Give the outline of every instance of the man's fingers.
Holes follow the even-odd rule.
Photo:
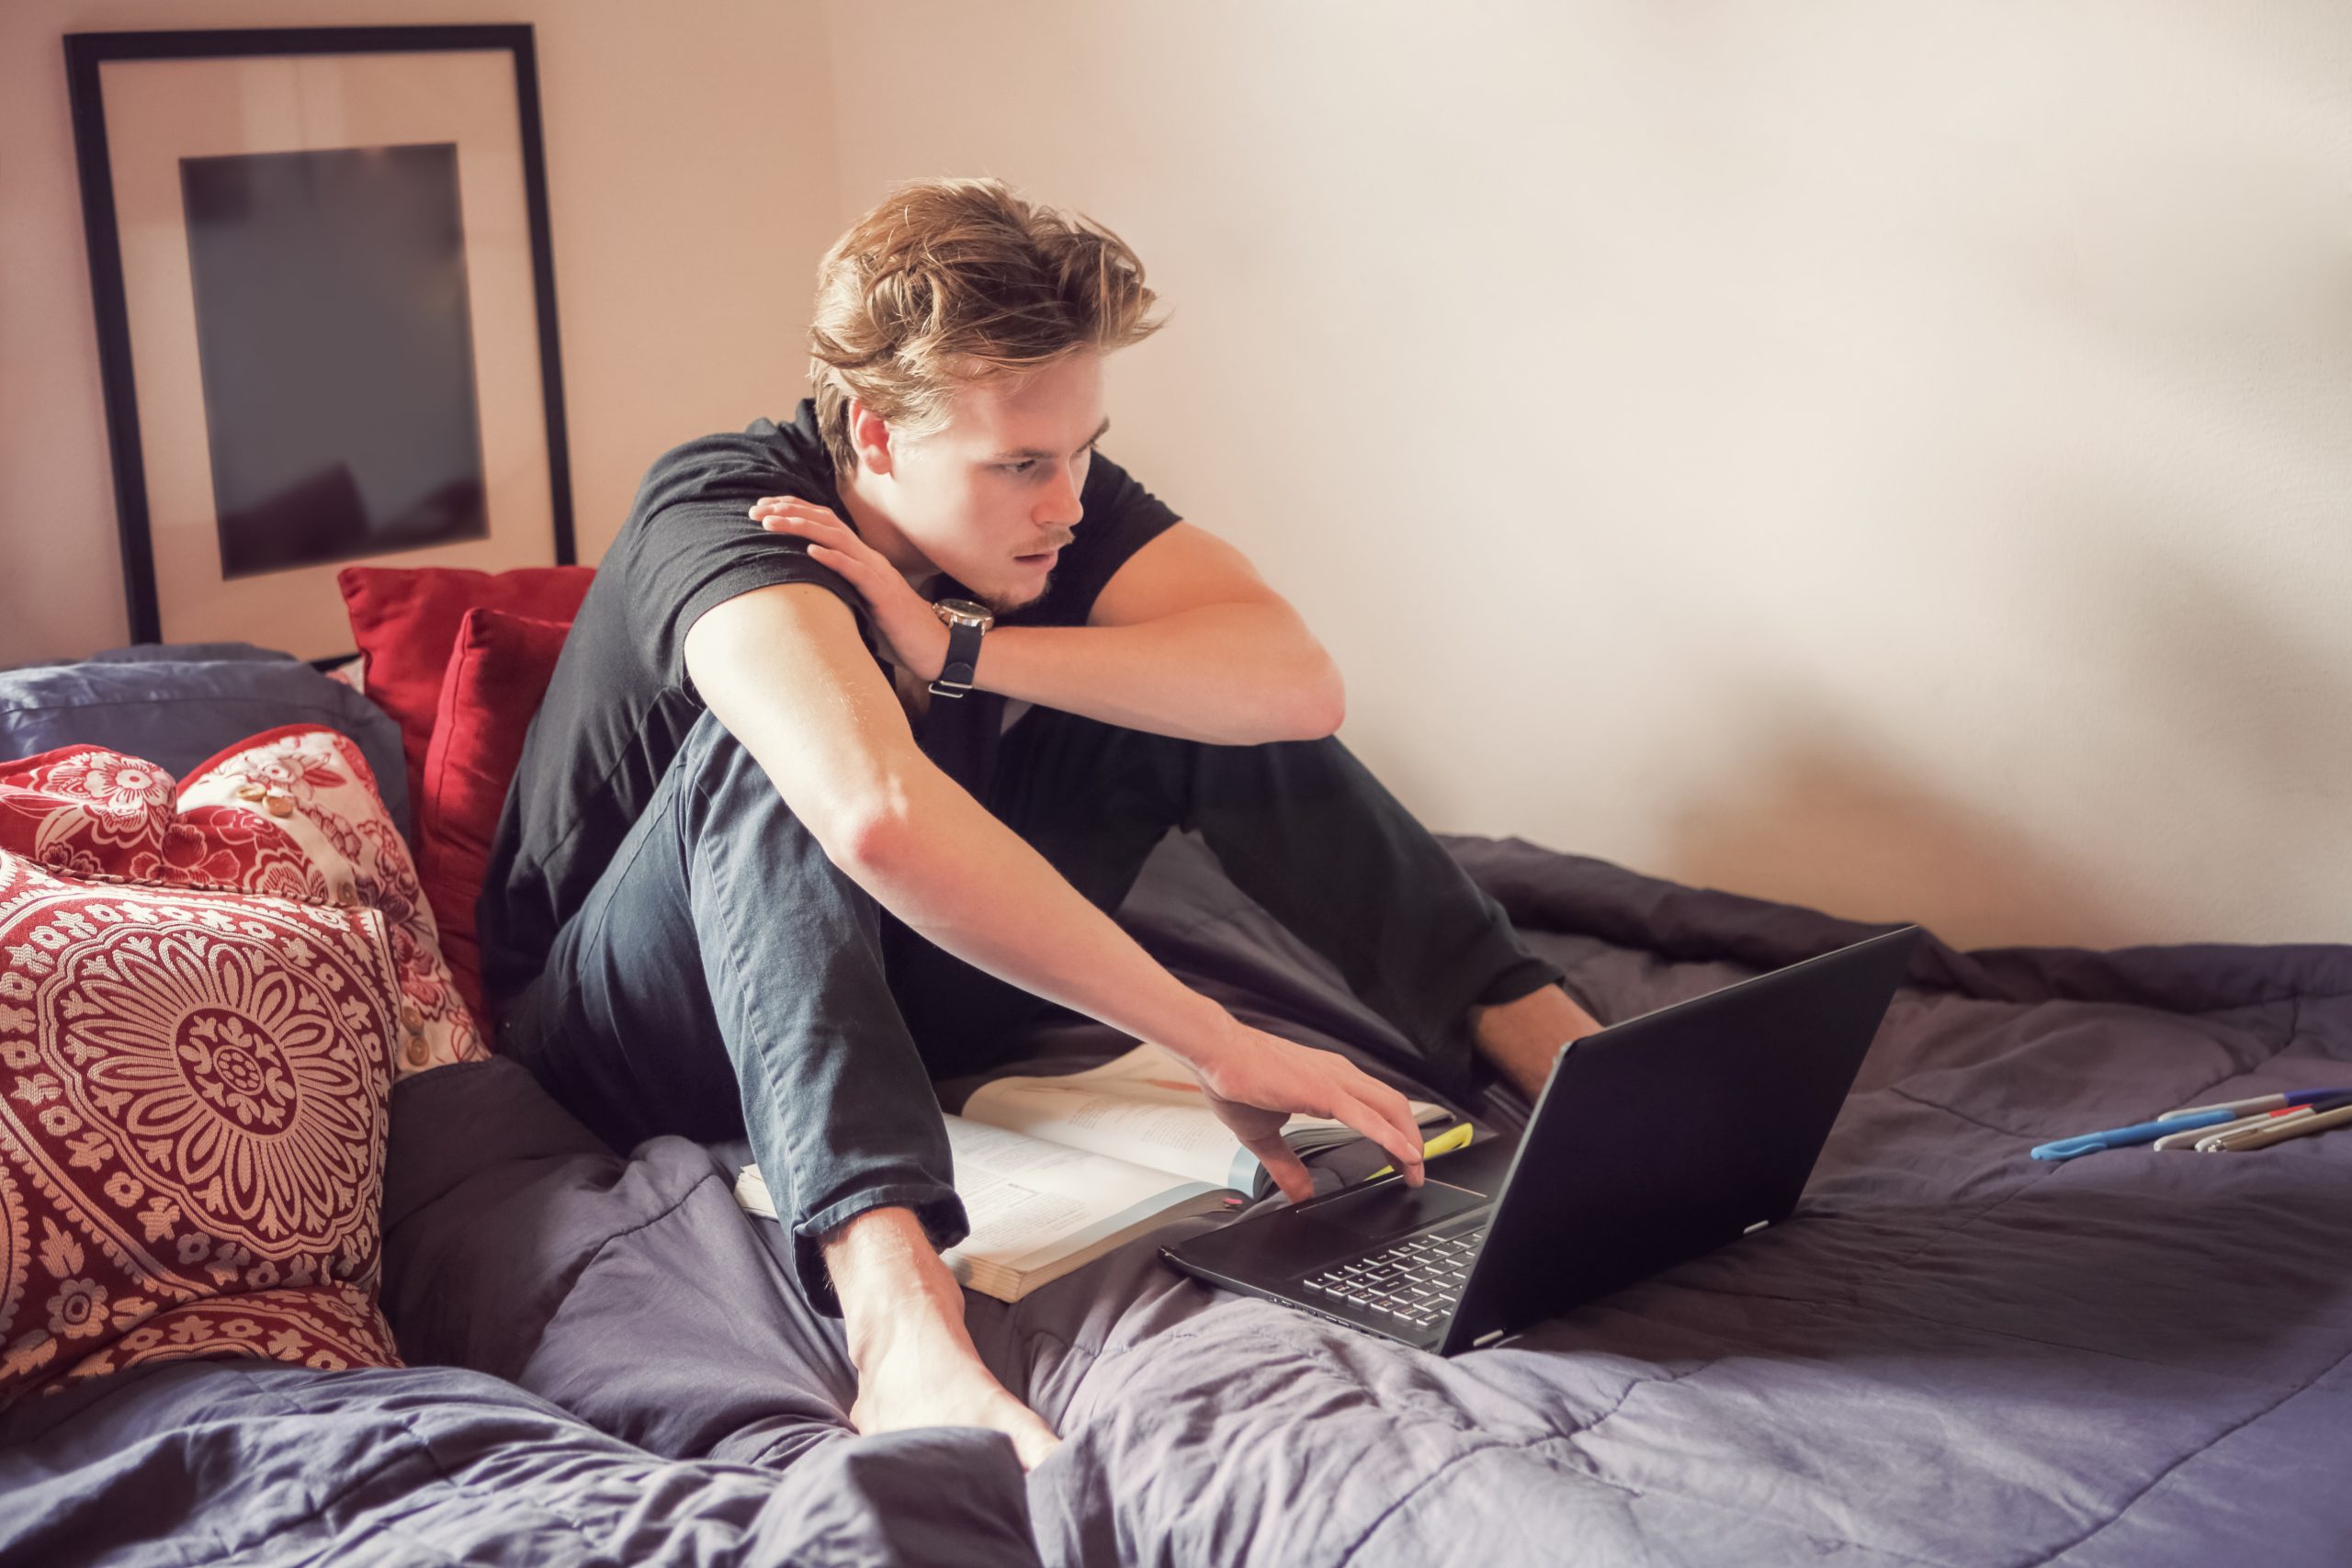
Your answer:
[[[829,531],[849,534],[849,530],[838,519],[827,514],[791,511],[752,514],[767,531],[800,530]]]
[[[1408,1098],[1390,1085],[1366,1075],[1370,1091],[1358,1090],[1358,1097],[1385,1115],[1405,1135],[1419,1142],[1419,1131]]]
[[[1264,1166],[1286,1199],[1293,1203],[1301,1202],[1313,1196],[1313,1183],[1311,1176],[1295,1154],[1277,1133],[1249,1140],[1247,1145]]]
[[[843,561],[864,562],[871,552],[862,548],[858,536],[837,519],[828,514],[784,513],[760,518],[764,530],[774,532],[786,532],[808,539],[811,552],[824,552]]]
[[[1393,1134],[1393,1139],[1366,1132],[1394,1154],[1399,1139],[1413,1151],[1410,1163],[1400,1157],[1396,1163],[1412,1183],[1418,1184],[1422,1139],[1408,1097],[1388,1084],[1359,1070],[1356,1081],[1348,1090],[1369,1114],[1378,1117]]]
[[[1379,1145],[1391,1155],[1393,1162],[1410,1186],[1421,1184],[1423,1159],[1418,1127],[1409,1123],[1402,1129],[1395,1122],[1361,1100],[1348,1099],[1333,1113],[1351,1128]]]
[[[772,529],[795,523],[842,525],[839,515],[828,508],[795,497],[763,498],[748,510],[748,516]]]

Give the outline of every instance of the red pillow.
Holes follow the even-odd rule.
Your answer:
[[[171,775],[143,761],[84,745],[0,766],[0,1403],[130,1365],[195,1357],[259,1357],[327,1368],[400,1364],[376,1301],[387,1101],[401,1022],[401,992],[384,914],[327,883],[303,849],[304,818],[258,798],[174,809]]]
[[[482,888],[496,830],[530,720],[545,695],[570,625],[478,607],[464,616],[442,684],[415,807],[418,875],[437,919],[441,948],[458,989],[479,1016],[487,1019],[481,989],[475,903]]]
[[[480,606],[568,624],[574,616],[594,574],[592,567],[519,568],[494,574],[467,569],[346,567],[337,574],[357,648],[365,657],[364,693],[393,717],[401,729],[412,803],[423,799],[422,776],[443,681],[460,624],[469,610]]]

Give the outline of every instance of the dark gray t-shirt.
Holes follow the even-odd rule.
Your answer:
[[[875,644],[863,600],[845,580],[808,555],[804,539],[764,530],[746,514],[760,498],[793,494],[824,506],[850,524],[817,430],[813,400],[803,400],[790,426],[763,419],[742,433],[706,436],[664,454],[646,475],[628,521],[605,557],[568,637],[547,695],[532,723],[501,820],[479,909],[485,987],[494,999],[511,997],[536,977],[560,926],[581,907],[705,707],[684,670],[683,642],[699,615],[731,597],[774,584],[806,581],[829,588],[852,606],[869,650]],[[1178,520],[1176,513],[1098,452],[1080,496],[1084,515],[1039,600],[1002,618],[1005,625],[1083,626],[1102,588],[1136,550]],[[1006,707],[1001,695],[978,691],[956,702],[933,702],[916,729],[923,752],[977,795],[986,798]],[[968,596],[968,590],[943,575],[930,588],[933,597]]]

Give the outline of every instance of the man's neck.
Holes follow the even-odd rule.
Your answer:
[[[929,586],[940,572],[901,533],[875,496],[876,477],[860,465],[849,475],[838,478],[837,489],[849,515],[847,521],[863,540],[881,554],[918,592],[929,598]]]

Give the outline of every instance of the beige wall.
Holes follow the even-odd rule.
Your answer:
[[[1310,4],[518,4],[370,6],[368,21],[532,20],[538,24],[582,547],[595,558],[654,450],[795,399],[807,278],[827,239],[897,177],[990,172],[1112,222],[1146,254],[1172,324],[1114,371],[1112,453],[1195,520],[1234,538],[1302,605],[1349,673],[1349,741],[1435,827],[1523,836],[1663,874],[1875,918],[1924,918],[1957,942],[2352,939],[2352,617],[2344,614],[2352,464],[2352,13],[2331,4],[1998,6]],[[7,3],[0,21],[0,664],[119,641],[119,582],[57,33],[96,26],[291,25],[359,17],[328,6]]]
[[[1114,372],[1112,452],[1193,519],[1231,536],[1305,608],[1348,672],[1348,741],[1435,827],[1522,836],[1662,874],[1873,918],[1924,918],[1961,942],[2352,938],[2352,11],[2332,5],[1991,6],[1313,3],[977,6],[829,4],[846,213],[909,173],[992,173],[1102,218],[1139,247],[1172,321]]]
[[[406,0],[355,5],[0,0],[0,665],[77,656],[127,640],[119,559],[61,39],[66,31],[218,27],[531,22],[536,26],[578,542],[583,561],[602,556],[651,457],[676,441],[785,410],[804,394],[806,304],[816,259],[838,231],[833,118],[820,10],[758,0],[701,0],[673,8],[622,0]]]

